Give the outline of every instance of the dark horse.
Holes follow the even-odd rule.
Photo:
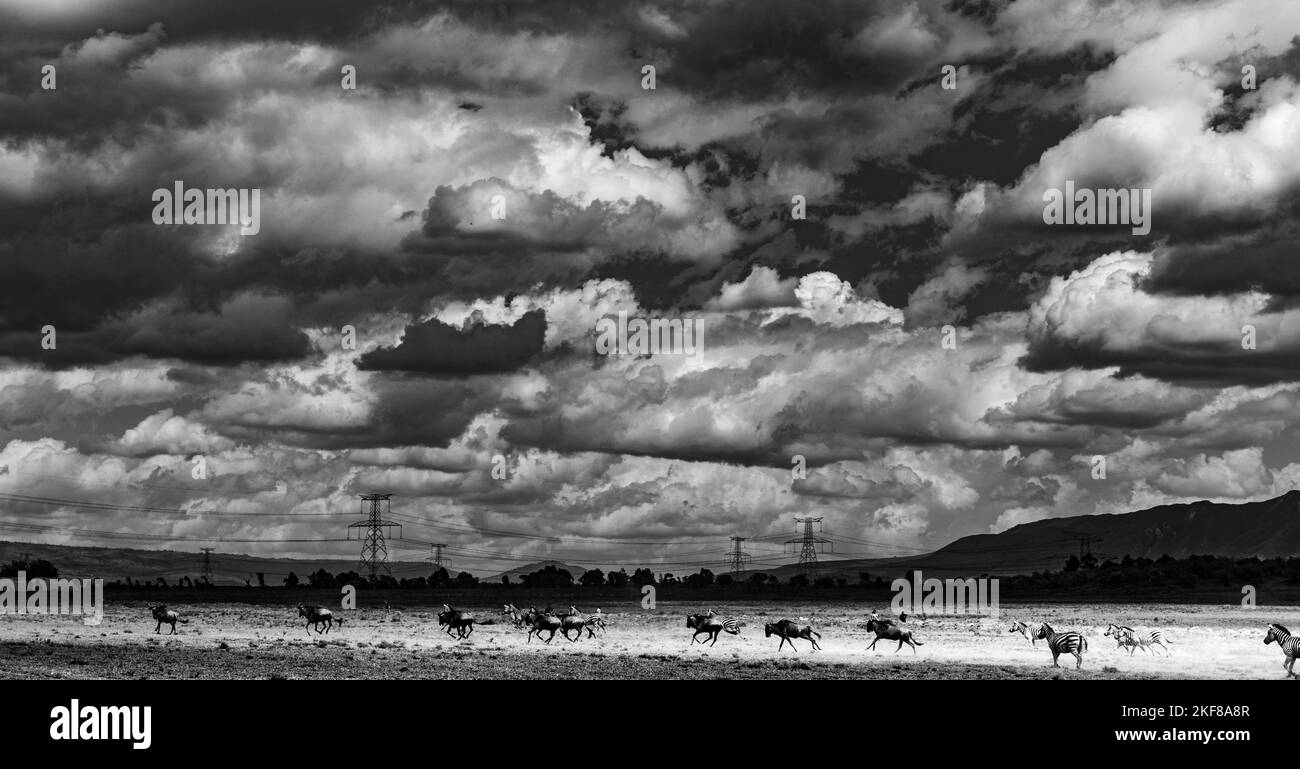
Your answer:
[[[776,634],[782,638],[781,643],[778,647],[778,652],[788,641],[794,651],[793,638],[803,638],[810,641],[814,650],[821,649],[814,636],[818,639],[822,636],[809,626],[799,627],[794,621],[783,619],[776,623],[765,624],[765,638]]]

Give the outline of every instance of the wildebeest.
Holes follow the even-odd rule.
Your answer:
[[[475,624],[484,625],[496,624],[494,620],[488,619],[480,620],[474,617],[472,613],[454,609],[447,604],[443,604],[443,611],[437,615],[439,624],[449,636],[452,636],[452,629],[456,630],[457,634],[454,638],[461,639],[467,638],[472,634]]]
[[[581,638],[583,630],[586,628],[586,616],[577,611],[576,607],[571,606],[569,611],[559,617],[561,623],[560,630],[563,636],[572,643]],[[570,637],[570,631],[576,632],[576,637]]]
[[[569,629],[577,629],[579,639],[584,629],[588,638],[594,638],[596,629],[604,630],[606,626],[601,609],[597,609],[595,614],[585,615],[575,606],[570,605],[567,614],[561,616],[562,630],[567,639]],[[581,620],[579,624],[574,618]]]
[[[694,644],[701,633],[712,639],[710,646],[715,645],[721,631],[734,635],[739,635],[740,623],[733,618],[720,618],[715,616],[713,611],[703,614],[693,614],[687,616],[687,627],[694,630],[691,643]]]
[[[342,627],[343,622],[342,618],[335,619],[330,610],[319,606],[311,605],[299,605],[299,617],[305,617],[307,621],[305,626],[309,635],[314,626],[318,633],[328,633],[336,621]],[[322,625],[326,628],[321,630]]]
[[[776,634],[782,638],[781,643],[778,647],[779,652],[787,641],[789,642],[793,650],[797,651],[792,640],[796,638],[803,638],[810,641],[814,650],[821,650],[814,636],[818,639],[822,636],[809,626],[799,627],[794,621],[783,619],[776,623],[765,624],[765,638]]]
[[[561,618],[549,610],[545,612],[540,612],[533,606],[528,611],[524,613],[523,618],[529,628],[527,641],[530,643],[534,633],[540,639],[541,631],[549,631],[549,635],[545,642],[549,644],[562,626]]]
[[[165,622],[170,624],[171,628],[170,634],[175,634],[175,626],[178,621],[184,624],[188,624],[188,620],[181,618],[177,612],[168,609],[166,605],[160,605],[156,607],[151,607],[151,611],[153,618],[157,620],[156,633],[160,633],[161,624]]]
[[[899,641],[896,653],[901,649],[903,643],[909,644],[915,654],[917,645],[925,645],[921,642],[913,639],[913,631],[899,627],[893,624],[887,624],[879,620],[871,619],[867,623],[867,631],[875,633],[876,637],[867,649],[869,651],[874,648],[877,642],[882,639],[895,640]]]

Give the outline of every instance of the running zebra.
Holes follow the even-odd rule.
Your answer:
[[[1087,640],[1080,633],[1073,631],[1056,632],[1048,623],[1044,622],[1039,625],[1035,634],[1037,638],[1046,640],[1053,655],[1053,663],[1055,667],[1060,667],[1058,660],[1060,653],[1069,653],[1074,655],[1077,661],[1076,670],[1081,669],[1084,654],[1087,650]]]
[[[1015,621],[1009,631],[1011,633],[1018,633],[1027,639],[1031,641],[1031,645],[1036,646],[1037,634],[1038,627],[1032,627],[1022,621]]]
[[[521,629],[527,625],[524,613],[512,603],[504,605],[502,613],[504,617],[510,620],[515,627]]]
[[[716,645],[720,633],[724,631],[733,635],[739,635],[741,624],[738,620],[730,617],[724,618],[719,618],[711,611],[706,614],[687,615],[687,627],[694,630],[691,643],[694,644],[700,634],[704,634],[713,640],[710,646]]]
[[[597,608],[595,614],[587,616],[585,625],[585,629],[589,638],[594,638],[597,630],[605,632],[607,628],[603,613],[601,608]]]
[[[1151,653],[1149,647],[1153,648],[1157,645],[1165,651],[1166,655],[1172,654],[1168,644],[1172,643],[1162,631],[1154,630],[1139,632],[1130,627],[1110,624],[1105,635],[1115,637],[1119,648],[1127,647],[1131,656],[1135,648],[1141,648],[1145,652]]]
[[[1297,674],[1292,671],[1297,656],[1300,652],[1300,638],[1293,637],[1287,628],[1279,624],[1274,623],[1269,625],[1264,641],[1265,645],[1275,641],[1283,651],[1285,655],[1283,666],[1290,678],[1298,678]]]

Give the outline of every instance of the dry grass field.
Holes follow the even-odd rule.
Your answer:
[[[142,601],[112,603],[99,626],[86,625],[77,617],[0,616],[0,678],[167,678],[176,679],[235,678],[606,679],[623,678],[842,679],[1117,678],[1282,679],[1282,652],[1262,643],[1265,624],[1277,621],[1300,630],[1300,612],[1235,606],[1115,605],[1004,605],[999,619],[949,616],[908,622],[922,645],[916,653],[883,639],[873,652],[865,650],[874,636],[865,630],[867,612],[882,605],[739,603],[715,608],[746,623],[738,636],[722,634],[714,647],[693,644],[683,615],[710,607],[662,602],[649,611],[634,603],[602,606],[609,627],[604,634],[570,643],[558,634],[550,645],[531,640],[501,616],[499,606],[458,606],[499,623],[476,629],[468,640],[451,639],[437,626],[437,605],[339,612],[347,622],[326,635],[308,634],[295,607],[227,603],[174,607],[190,620],[173,635],[156,634],[146,604]],[[1008,630],[1013,619],[1051,622],[1055,628],[1082,631],[1090,643],[1082,671],[1075,671],[1073,657],[1063,657],[1057,670],[1043,641],[1035,645]],[[1172,657],[1119,650],[1103,631],[1111,621],[1165,631],[1174,643]],[[764,638],[763,624],[783,618],[811,625],[822,634],[820,653],[799,639],[797,652],[778,650],[778,638]]]

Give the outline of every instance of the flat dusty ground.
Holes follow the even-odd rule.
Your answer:
[[[874,636],[865,631],[866,613],[881,605],[740,603],[715,608],[746,623],[739,636],[721,635],[715,647],[694,646],[683,615],[709,607],[661,602],[651,611],[635,603],[603,607],[609,630],[596,638],[570,642],[557,635],[553,643],[525,642],[525,632],[507,623],[495,606],[461,606],[500,623],[477,628],[469,640],[451,639],[438,627],[434,605],[339,612],[347,621],[325,636],[307,633],[295,606],[274,607],[232,603],[174,607],[191,621],[158,636],[145,602],[119,602],[107,608],[102,624],[90,627],[76,617],[0,615],[0,679],[172,678],[176,679],[315,678],[545,678],[549,679],[676,678],[885,678],[910,679],[1049,678],[1190,678],[1205,679],[1284,678],[1281,650],[1262,644],[1266,624],[1276,621],[1300,631],[1300,611],[1232,606],[1119,605],[1003,605],[999,618],[948,616],[908,622],[922,645],[916,653],[883,639],[872,652],[866,650]],[[1056,629],[1081,630],[1090,642],[1082,671],[1075,671],[1073,657],[1063,657],[1058,670],[1041,640],[1036,647],[1008,630],[1013,619],[1051,622]],[[1164,630],[1174,643],[1171,657],[1121,651],[1102,634],[1110,621]],[[822,635],[820,653],[799,639],[797,654],[763,635],[763,624],[783,618],[811,625]]]

